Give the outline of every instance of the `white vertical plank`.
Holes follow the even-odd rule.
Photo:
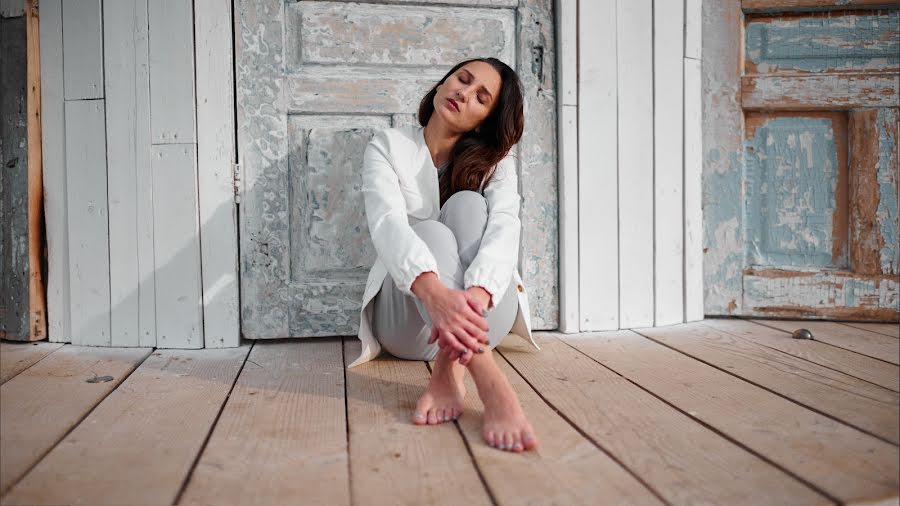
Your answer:
[[[655,326],[681,323],[684,317],[683,184],[683,72],[684,7],[682,3],[671,0],[654,0],[653,24],[654,136],[654,268]]]
[[[202,325],[201,273],[197,195],[196,144],[165,144],[152,146],[153,194],[157,197],[154,202],[155,243],[157,330],[157,348],[203,348]]]
[[[151,91],[151,136],[153,144],[172,143],[196,143],[195,124],[194,49],[193,38],[193,13],[191,0],[154,0],[148,2],[150,38],[149,43]],[[230,87],[231,83],[219,83]]]
[[[684,236],[685,310],[684,321],[698,321],[704,319],[703,282],[703,251],[702,186],[702,100],[701,59],[684,58],[684,65],[684,194]]]
[[[652,0],[619,0],[616,13],[617,31],[619,156],[619,212],[620,222],[619,245],[620,267],[620,328],[652,326],[654,317],[653,302],[654,279],[653,184],[653,46]]]
[[[577,33],[577,0],[556,0],[557,61],[559,81],[558,122],[558,150],[560,206],[559,210],[560,286],[560,331],[567,333],[580,332],[579,295],[578,179],[578,125],[577,92],[578,88]]]
[[[576,105],[560,105],[558,109],[559,132],[558,137],[560,208],[559,212],[560,254],[560,331],[566,333],[575,333],[580,331],[579,272],[579,205],[578,194],[579,190],[578,179],[578,110]]]
[[[71,336],[69,294],[68,231],[66,217],[66,178],[64,152],[64,115],[62,13],[61,0],[43,0],[40,5],[40,30],[42,147],[44,207],[48,257],[47,311],[48,329],[48,341],[53,342],[68,342]]]
[[[65,100],[102,98],[104,90],[103,79],[103,56],[102,36],[103,26],[100,0],[66,0],[62,2],[64,69]]]
[[[578,90],[579,208],[580,307],[581,330],[611,330],[619,328],[619,271],[618,181],[617,56],[616,0],[590,0],[579,3],[578,46],[582,49],[578,52],[580,81]]]
[[[140,231],[152,226],[152,215],[139,215],[137,206],[150,207],[152,195],[148,188],[150,168],[148,31],[147,2],[143,0],[119,0],[104,3],[104,56],[107,145],[110,252],[111,340],[113,346],[155,346],[155,321],[153,317],[153,292],[142,292],[143,277],[149,278],[152,287],[152,271],[141,273],[140,258],[152,260],[152,243],[140,240]],[[140,325],[151,316],[151,327],[141,332]]]
[[[110,291],[108,241],[107,176],[106,164],[105,113],[103,100],[77,100],[65,102],[65,155],[69,241],[70,299],[71,309],[71,343],[78,345],[110,346]]]
[[[235,141],[233,79],[232,22],[230,0],[195,0],[194,9],[196,37],[198,177],[202,274],[203,288],[204,341],[207,348],[235,347],[239,345],[238,258],[236,208],[233,191],[232,168],[234,163]]]
[[[685,29],[684,50],[686,58],[701,59],[701,45],[702,15],[702,0],[685,0]]]

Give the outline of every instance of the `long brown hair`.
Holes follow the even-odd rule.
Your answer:
[[[524,129],[524,105],[522,84],[515,71],[506,64],[495,58],[476,58],[461,62],[452,68],[421,100],[418,112],[418,119],[421,126],[426,126],[434,112],[433,100],[437,92],[437,86],[443,83],[460,68],[466,64],[475,61],[488,62],[501,76],[501,89],[498,100],[489,116],[484,120],[478,129],[467,132],[457,141],[450,153],[449,164],[442,175],[439,185],[441,206],[456,192],[464,190],[478,191],[482,183],[486,187],[493,176],[493,169],[520,139]]]

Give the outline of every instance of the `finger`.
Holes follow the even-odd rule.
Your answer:
[[[458,356],[458,352],[465,347],[458,341],[458,339],[452,332],[444,330],[446,331],[441,331],[441,339],[444,339],[445,347],[450,350],[452,355],[454,359]]]
[[[467,352],[470,350],[475,351],[481,346],[476,338],[470,334],[463,328],[459,328],[454,334],[459,344],[459,350]]]
[[[434,342],[438,339],[438,333],[436,328],[432,326],[431,334],[429,339],[428,344],[430,344]]]
[[[482,346],[488,344],[489,340],[487,333],[483,331],[469,322],[464,323],[464,327],[468,333],[472,336],[478,345],[479,346],[473,347],[469,343],[469,347],[474,351],[478,352],[477,348]]]
[[[489,331],[489,326],[485,317],[471,308],[466,308],[469,310],[464,312],[467,319],[485,332]]]
[[[467,297],[467,300],[471,309],[472,309],[478,314],[482,316],[486,316],[486,309],[478,301],[471,297]]]

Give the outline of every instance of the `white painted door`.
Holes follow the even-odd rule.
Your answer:
[[[315,1],[239,0],[235,2],[238,147],[245,179],[240,208],[240,243],[242,332],[248,338],[354,335],[358,331],[360,305],[367,274],[375,258],[366,223],[359,178],[364,147],[376,129],[413,123],[420,99],[455,63],[476,56],[495,56],[517,69],[526,89],[526,132],[519,146],[523,231],[519,266],[531,296],[533,327],[538,329],[558,326],[557,267],[556,116],[551,0],[432,0],[352,3]]]

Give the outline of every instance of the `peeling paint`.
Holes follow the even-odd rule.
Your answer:
[[[896,10],[871,14],[835,16],[829,13],[825,14],[771,18],[756,18],[746,25],[746,73],[770,73],[782,71],[801,71],[810,72],[896,69],[900,64],[900,11]]]
[[[746,220],[747,239],[744,245],[749,265],[836,267],[832,254],[834,215],[837,209],[835,195],[837,188],[838,165],[836,145],[831,121],[827,118],[777,117],[757,128],[753,137],[748,139],[745,150]]]
[[[886,273],[900,273],[900,250],[898,230],[898,166],[898,123],[900,116],[897,109],[880,109],[876,121],[878,132],[878,154],[877,177],[879,203],[876,214],[883,246],[880,250],[880,256],[881,272]]]

